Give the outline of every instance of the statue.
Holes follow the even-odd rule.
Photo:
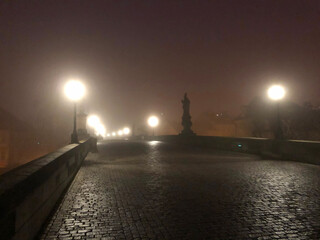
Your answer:
[[[191,123],[190,107],[190,101],[187,96],[187,93],[185,93],[184,98],[181,102],[182,102],[183,108],[182,124],[183,128],[182,133],[181,131],[180,135],[188,136],[192,136],[196,134],[191,130],[192,122]]]

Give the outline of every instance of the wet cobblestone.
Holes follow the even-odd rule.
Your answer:
[[[320,166],[294,162],[261,160],[257,157],[245,154],[220,152],[208,149],[190,149],[158,142],[110,142],[99,145],[100,154],[91,154],[87,158],[57,210],[46,226],[44,232],[40,235],[39,239],[262,239],[320,239]]]

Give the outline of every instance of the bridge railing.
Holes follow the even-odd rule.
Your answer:
[[[0,239],[22,239],[26,240],[34,238],[66,188],[72,181],[89,151],[95,151],[96,140],[91,138],[78,144],[71,144],[10,171],[0,176]]]
[[[206,136],[189,136],[189,137],[174,135],[167,136],[146,137],[145,140],[151,140],[168,141],[185,144],[198,145],[211,147],[217,149],[229,151],[233,151],[256,154],[260,155],[264,158],[296,161],[320,165],[320,142],[313,141],[291,140],[278,140],[262,138],[238,138],[228,137]]]

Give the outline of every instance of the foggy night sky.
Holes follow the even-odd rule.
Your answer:
[[[69,78],[79,78],[86,84],[88,93],[85,99],[85,110],[89,113],[95,113],[101,116],[107,128],[112,130],[145,118],[151,113],[159,114],[164,113],[167,118],[180,122],[182,111],[181,102],[184,92],[188,92],[191,100],[191,114],[194,119],[204,112],[226,111],[235,115],[240,113],[241,107],[246,104],[255,96],[265,94],[265,89],[278,78],[288,88],[288,98],[299,103],[309,100],[320,104],[320,1],[269,0],[265,1],[226,1],[134,1],[48,1],[11,1],[0,2],[0,81],[1,85],[0,106],[27,121],[36,121],[40,109],[46,109],[42,114],[64,111],[72,113],[72,105],[64,96],[62,90],[63,83]]]

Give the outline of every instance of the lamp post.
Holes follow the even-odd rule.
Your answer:
[[[284,88],[282,86],[278,85],[272,85],[268,90],[268,95],[271,100],[276,101],[277,115],[277,124],[275,134],[275,138],[278,139],[283,139],[284,137],[281,125],[280,110],[280,99],[281,101],[284,97],[286,93]]]
[[[84,85],[80,82],[75,80],[69,80],[65,85],[64,89],[66,96],[74,103],[74,107],[73,126],[73,132],[71,135],[71,143],[79,143],[77,131],[77,101],[78,101],[83,98],[83,97],[85,94],[85,89]]]
[[[158,117],[154,116],[152,116],[148,118],[148,124],[153,130],[153,136],[155,136],[155,127],[157,127],[159,123],[159,121]]]

